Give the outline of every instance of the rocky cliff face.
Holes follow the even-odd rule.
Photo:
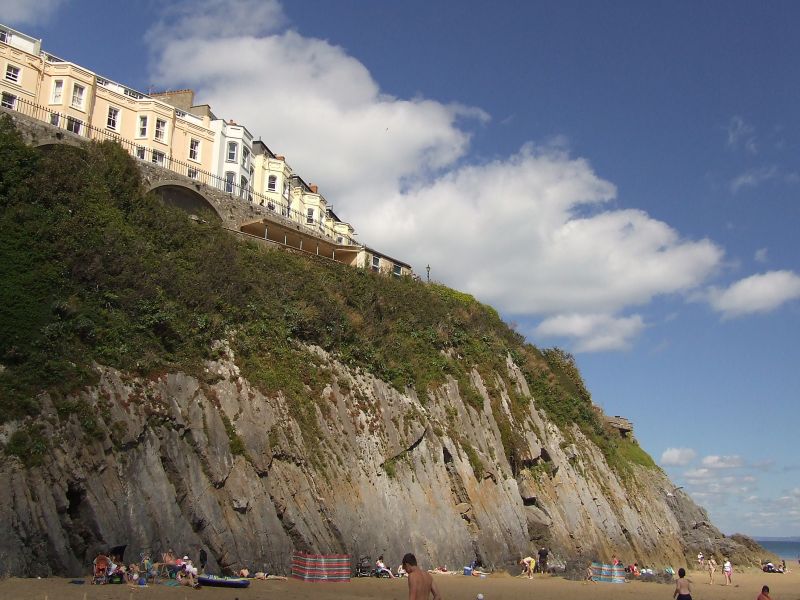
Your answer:
[[[309,357],[328,381],[306,418],[298,418],[283,396],[266,397],[241,376],[230,348],[220,343],[219,359],[207,363],[202,379],[175,372],[145,381],[98,365],[99,384],[80,393],[105,432],[88,442],[78,414],[64,424],[45,400],[44,432],[52,444],[42,466],[26,468],[15,457],[3,460],[0,473],[0,574],[36,575],[85,573],[95,552],[119,544],[128,544],[127,560],[135,559],[143,549],[196,554],[200,546],[207,548],[212,568],[252,568],[286,572],[292,549],[377,555],[382,552],[393,565],[406,551],[414,551],[423,564],[459,567],[477,555],[487,566],[504,567],[541,544],[550,547],[556,560],[580,555],[609,559],[612,554],[649,564],[677,564],[698,547],[742,549],[709,524],[707,516],[658,469],[633,465],[623,476],[610,468],[599,449],[576,428],[564,432],[547,420],[510,357],[505,374],[483,378],[474,370],[471,381],[484,401],[482,410],[467,402],[454,379],[424,399],[401,393],[364,372],[347,368],[318,349],[308,348]],[[509,423],[523,444],[516,464],[510,464],[503,447],[503,423]],[[8,423],[0,431],[0,441],[6,441],[19,423]],[[515,397],[524,399],[524,412],[510,410]],[[498,408],[508,421],[498,423]]]

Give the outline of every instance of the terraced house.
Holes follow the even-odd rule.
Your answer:
[[[81,137],[98,140],[111,139],[120,143],[136,158],[169,170],[196,183],[213,187],[253,206],[263,207],[265,217],[242,225],[240,231],[270,242],[327,257],[346,264],[398,276],[412,274],[411,266],[358,242],[351,224],[340,219],[316,185],[306,183],[287,163],[285,157],[274,153],[244,125],[215,115],[208,104],[195,104],[192,89],[146,94],[96,74],[89,70],[43,51],[39,40],[0,24],[0,64],[3,74],[0,84],[1,104],[3,109],[19,112]]]

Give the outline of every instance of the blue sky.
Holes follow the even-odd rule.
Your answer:
[[[419,273],[430,263],[433,277],[492,304],[536,345],[565,347],[574,353],[596,401],[608,412],[631,417],[642,446],[703,505],[723,531],[765,535],[800,535],[800,459],[797,455],[800,316],[800,258],[795,233],[800,230],[800,37],[796,35],[800,6],[792,2],[532,2],[301,0],[159,2],[41,1],[34,10],[14,0],[0,0],[0,21],[43,39],[46,50],[140,90],[190,87],[221,116],[244,123],[308,181],[316,182],[342,218],[352,221],[362,240],[412,263]],[[87,27],[87,14],[108,14],[102,26]]]

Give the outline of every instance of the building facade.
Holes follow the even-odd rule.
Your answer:
[[[265,207],[274,215],[274,223],[263,220],[242,227],[242,232],[332,258],[338,262],[396,276],[412,274],[410,266],[367,247],[357,241],[351,224],[340,219],[316,185],[307,183],[291,169],[284,156],[276,155],[260,140],[255,140],[245,125],[217,117],[208,105],[195,104],[192,89],[145,94],[96,74],[80,66],[42,51],[41,41],[0,24],[0,103],[5,109],[18,111],[80,136],[95,140],[110,139],[117,141],[139,160],[148,161],[206,185],[211,185],[246,202]]]

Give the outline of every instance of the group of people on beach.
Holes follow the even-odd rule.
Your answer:
[[[709,577],[709,584],[714,585],[714,576],[719,566],[713,555],[706,559],[703,553],[699,552],[697,557],[700,570],[707,570]],[[732,564],[728,557],[723,557],[722,568],[722,572],[725,579],[725,585],[730,585],[732,582],[732,575],[733,571]]]
[[[528,575],[527,576],[530,580],[535,572],[543,573],[547,573],[548,569],[547,562],[548,562],[549,550],[542,546],[537,553],[538,561],[534,558],[530,556],[526,556],[519,561],[519,564],[523,567],[522,576]]]
[[[678,572],[678,577],[673,595],[675,600],[692,600],[691,589],[691,582],[686,577],[686,572],[684,568],[680,568]],[[771,600],[769,586],[764,585],[756,600]],[[726,558],[726,564],[728,562]]]
[[[154,562],[149,553],[142,554],[142,561],[138,563],[131,563],[127,566],[123,563],[122,556],[109,553],[110,557],[102,553],[97,555],[93,561],[92,583],[124,582],[134,585],[143,585],[150,581],[156,581],[161,577],[174,580],[180,585],[198,588],[197,575],[204,572],[207,561],[207,553],[202,547],[199,551],[199,569],[187,555],[178,558],[174,551],[170,549],[163,553],[161,562]]]

